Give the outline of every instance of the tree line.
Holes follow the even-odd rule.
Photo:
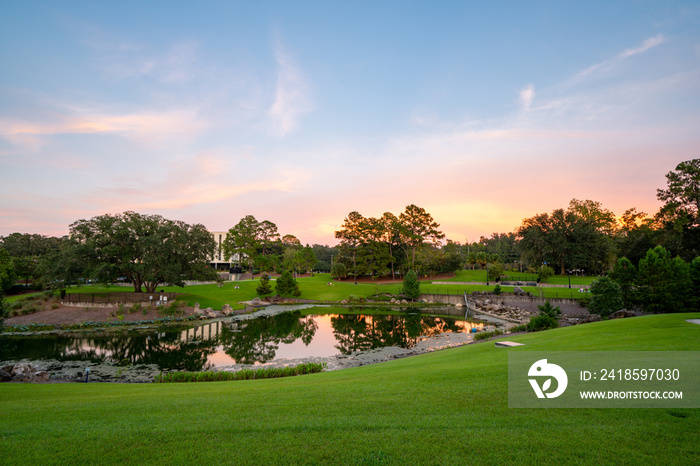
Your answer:
[[[292,271],[330,271],[335,278],[358,277],[403,277],[412,270],[421,275],[450,273],[467,268],[488,269],[490,280],[510,271],[528,271],[545,278],[550,273],[599,275],[613,269],[618,258],[626,258],[636,268],[649,251],[658,246],[689,264],[700,254],[700,159],[693,159],[679,164],[666,175],[667,186],[656,190],[657,198],[664,203],[654,216],[630,208],[619,217],[596,201],[572,199],[567,207],[525,218],[519,227],[509,233],[495,233],[478,241],[461,243],[446,238],[439,225],[424,208],[411,204],[397,215],[387,211],[380,217],[366,217],[356,211],[350,212],[335,233],[338,246],[304,245],[293,234],[282,235],[271,220],[258,221],[253,215],[246,215],[228,231],[222,246],[224,253],[238,265],[253,273]],[[183,284],[186,279],[213,279],[216,275],[209,264],[217,245],[204,225],[192,225],[154,215],[125,212],[117,215],[108,214],[74,222],[68,236],[62,238],[16,233],[0,238],[0,284],[5,291],[19,280],[42,287],[54,287],[89,279],[104,282],[119,280],[132,282],[135,290],[151,291],[161,283]]]

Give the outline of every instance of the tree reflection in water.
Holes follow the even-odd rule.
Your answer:
[[[224,347],[224,352],[234,359],[236,363],[245,364],[263,363],[274,359],[280,343],[290,344],[299,339],[308,347],[318,329],[318,325],[312,316],[302,316],[301,311],[293,311],[271,316],[242,321],[233,322],[229,328],[225,327],[221,334],[221,343]]]
[[[0,338],[0,361],[25,359],[36,360],[86,360],[94,362],[113,361],[132,365],[155,364],[164,369],[197,371],[210,369],[213,365],[208,362],[211,355],[222,351],[240,364],[263,363],[275,359],[281,344],[292,344],[299,339],[307,347],[318,333],[319,325],[315,316],[304,316],[299,310],[271,316],[227,323],[215,322],[196,327],[168,327],[158,330],[123,331],[119,333],[91,334],[78,333],[57,335],[9,336]],[[421,336],[433,336],[447,331],[458,332],[468,331],[463,322],[418,314],[380,315],[349,314],[345,315],[330,315],[330,328],[324,327],[325,338],[319,338],[319,342],[329,340],[332,332],[335,342],[324,343],[335,348],[342,354],[388,346],[413,347]]]
[[[455,320],[444,319],[416,314],[410,314],[399,316],[394,315],[390,316],[373,315],[369,316],[349,314],[351,315],[338,315],[331,318],[331,322],[338,345],[334,346],[343,354],[349,354],[355,351],[362,351],[389,346],[396,346],[404,348],[411,348],[417,343],[419,336],[432,336],[449,331],[456,332],[463,331]]]

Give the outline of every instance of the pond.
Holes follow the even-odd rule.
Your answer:
[[[259,364],[284,359],[333,356],[391,346],[411,348],[425,338],[446,332],[463,333],[484,327],[484,323],[432,316],[419,313],[386,315],[378,314],[376,309],[366,308],[351,314],[319,313],[328,310],[319,308],[313,310],[284,312],[276,315],[245,320],[219,321],[188,327],[165,327],[160,329],[108,332],[33,335],[0,337],[0,361],[27,359],[36,360],[115,362],[125,365],[154,364],[163,370],[181,370],[196,371],[237,364]]]

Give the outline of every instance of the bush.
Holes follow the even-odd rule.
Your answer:
[[[546,283],[550,277],[554,275],[554,271],[551,266],[546,265],[542,265],[538,270],[538,277],[541,282],[545,282]]]
[[[561,315],[561,309],[557,306],[552,306],[549,300],[546,300],[544,304],[537,307],[540,311],[540,315],[546,315],[555,319],[558,319],[558,316]]]
[[[490,337],[495,336],[503,335],[504,333],[502,330],[498,329],[495,330],[486,332],[479,332],[474,335],[474,341],[478,341],[490,338]]]
[[[561,313],[559,306],[552,306],[549,300],[546,300],[543,305],[538,306],[540,313],[538,316],[532,317],[527,325],[527,331],[539,331],[558,327],[558,318]]]
[[[502,291],[500,284],[497,284],[494,288],[493,292],[494,292],[495,295],[501,295]]]
[[[338,280],[343,279],[347,277],[347,269],[345,265],[339,262],[334,262],[331,268],[331,277],[336,280]]]
[[[557,319],[546,314],[543,313],[535,317],[532,317],[527,325],[527,331],[531,332],[550,329],[558,327],[558,323]]]

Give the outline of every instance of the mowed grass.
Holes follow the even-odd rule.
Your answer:
[[[700,326],[684,321],[700,314],[677,314],[608,321],[508,337],[528,345],[520,348],[497,349],[491,341],[360,368],[283,379],[181,384],[3,384],[0,388],[0,458],[10,464],[144,464],[148,463],[183,464],[681,464],[700,464],[700,409],[511,409],[507,407],[507,355],[509,351],[643,350],[700,351]]]
[[[256,289],[260,285],[259,275],[253,280],[226,282],[221,286],[217,284],[194,285],[182,287],[168,286],[161,286],[157,289],[180,294],[176,299],[187,303],[191,307],[197,302],[204,308],[221,309],[225,304],[229,304],[235,309],[243,309],[244,305],[238,303],[244,301],[249,301],[258,296]],[[356,285],[350,281],[332,281],[329,274],[324,274],[316,274],[312,277],[298,277],[297,281],[302,293],[299,298],[320,301],[339,301],[347,299],[351,296],[362,297],[368,297],[378,293],[400,293],[401,284],[366,284],[360,283]],[[97,294],[134,292],[132,287],[90,285],[69,288],[67,293],[93,293]],[[270,282],[274,294],[275,279]],[[327,285],[332,282],[332,286]]]
[[[484,268],[479,270],[461,270],[456,272],[454,277],[446,279],[434,280],[441,282],[449,281],[456,282],[487,282],[487,272]],[[573,276],[569,277],[565,275],[556,275],[549,278],[547,283],[552,284],[565,285],[569,285],[569,279],[572,286],[590,285],[596,277],[584,276]],[[513,272],[509,271],[504,273],[514,280],[531,281],[536,281],[538,275],[530,273]]]

